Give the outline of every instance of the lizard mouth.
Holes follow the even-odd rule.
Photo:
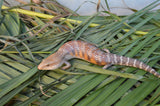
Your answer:
[[[43,66],[42,68],[41,64],[38,65],[38,70],[43,70]]]
[[[58,68],[60,66],[58,64],[50,65],[49,64],[45,65],[39,64],[38,66],[38,70],[53,70]]]

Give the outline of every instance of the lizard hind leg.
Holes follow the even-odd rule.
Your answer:
[[[105,52],[109,53],[111,52],[107,49],[103,49]]]
[[[112,65],[113,64],[107,64],[102,68],[105,69],[106,69]],[[107,52],[105,53],[109,53],[111,52],[107,49],[103,49],[103,51]]]
[[[105,69],[106,69],[112,65],[113,64],[107,64],[102,68]]]
[[[67,61],[64,62],[65,66],[64,65],[61,69],[65,70],[66,69],[70,67],[72,65]]]

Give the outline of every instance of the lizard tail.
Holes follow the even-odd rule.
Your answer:
[[[160,73],[156,72],[155,69],[151,68],[149,65],[147,65],[144,63],[140,61],[139,61],[136,59],[128,58],[130,57],[119,56],[115,54],[110,54],[110,58],[112,58],[109,60],[112,60],[111,63],[114,64],[120,65],[129,66],[141,69],[146,71],[158,77],[159,79],[160,77]]]

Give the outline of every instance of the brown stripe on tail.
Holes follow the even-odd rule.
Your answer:
[[[129,58],[130,57],[119,56],[115,54],[112,54],[111,53],[107,55],[111,55],[109,56],[111,61],[110,63],[113,64],[121,65],[134,67],[137,68],[142,69],[158,77],[159,79],[160,77],[160,73],[157,72],[152,68],[148,65],[147,65],[144,63],[135,59]]]

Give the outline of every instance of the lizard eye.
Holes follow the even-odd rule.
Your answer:
[[[50,66],[50,64],[45,65],[48,66]]]

